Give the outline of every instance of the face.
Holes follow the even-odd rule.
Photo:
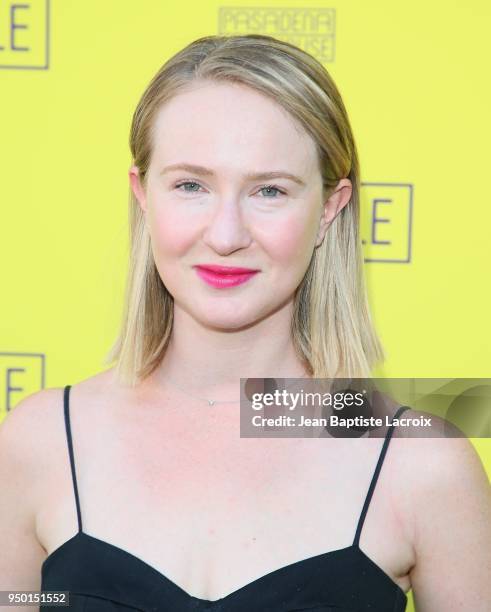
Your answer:
[[[256,91],[242,85],[201,82],[188,91],[179,94],[161,108],[156,120],[153,147],[145,188],[141,184],[136,166],[129,169],[130,184],[145,215],[157,269],[163,282],[174,299],[174,309],[181,308],[204,325],[219,329],[237,329],[255,322],[284,308],[291,308],[293,295],[305,274],[314,249],[321,244],[330,223],[351,197],[351,182],[343,178],[327,201],[322,199],[322,182],[314,142],[282,107]],[[256,271],[251,276],[227,277],[221,275],[215,279],[197,266],[209,265],[246,268]]]

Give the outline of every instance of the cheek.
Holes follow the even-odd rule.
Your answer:
[[[270,256],[272,261],[289,267],[294,266],[300,268],[306,266],[311,257],[315,236],[312,224],[304,218],[300,218],[292,216],[271,225],[261,233],[261,243]]]
[[[177,256],[185,254],[197,239],[196,231],[191,224],[184,222],[182,216],[169,209],[162,207],[152,214],[150,221],[152,242],[155,258],[161,259],[167,256]]]
[[[188,223],[183,223],[182,216],[172,213],[170,209],[163,208],[154,209],[149,219],[151,239],[151,248],[156,268],[162,281],[171,295],[175,298],[179,294],[183,277],[181,273],[177,272],[176,267],[189,251],[198,238],[193,230],[193,226]]]

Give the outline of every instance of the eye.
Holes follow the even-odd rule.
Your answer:
[[[183,191],[187,193],[199,193],[200,184],[195,181],[183,181],[175,185],[175,189]],[[270,193],[273,197],[272,198],[269,194],[261,199],[277,199],[277,194],[287,195],[285,191],[273,185],[265,185],[260,187],[258,191],[266,191]],[[191,185],[192,189],[181,189],[181,187],[186,187]]]
[[[175,185],[175,188],[178,189],[181,187],[189,185],[196,186],[199,188],[200,186],[197,182],[191,181],[184,181],[180,183]],[[195,193],[198,191],[194,189],[189,190],[187,189],[183,189],[185,190],[180,190],[182,191],[190,193]]]
[[[279,193],[286,196],[286,192],[273,185],[265,185],[258,190],[261,191],[267,190],[271,192],[272,191]],[[277,199],[277,197],[269,198],[269,196],[265,199]]]

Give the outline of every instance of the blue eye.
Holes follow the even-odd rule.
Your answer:
[[[279,193],[284,195],[286,193],[273,185],[267,185],[262,187],[261,187],[259,191],[268,190],[272,190]],[[270,198],[273,199],[277,199],[275,198]]]
[[[176,185],[176,189],[178,189],[183,186],[188,185],[194,185],[199,187],[199,184],[193,181],[186,181]],[[184,189],[183,191],[187,192],[196,193],[196,190],[190,190]]]
[[[286,192],[273,185],[265,185],[260,187],[258,191],[265,191],[274,192],[272,197],[267,196],[261,199],[277,199],[277,194],[286,195]],[[200,184],[195,181],[183,181],[175,185],[175,189],[179,189],[182,187],[190,186],[194,186],[199,189],[186,189],[180,190],[189,193],[199,193]]]

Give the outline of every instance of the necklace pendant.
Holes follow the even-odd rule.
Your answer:
[[[208,400],[208,403],[211,407],[214,403],[214,400]]]

